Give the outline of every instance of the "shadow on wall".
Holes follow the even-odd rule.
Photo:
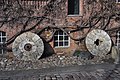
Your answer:
[[[45,41],[46,40],[42,38],[44,45],[44,51],[41,57],[40,58],[40,59],[48,57],[53,55],[54,54],[55,54],[54,50],[50,44],[49,43]]]

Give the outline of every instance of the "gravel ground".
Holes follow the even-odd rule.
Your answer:
[[[89,60],[87,59],[83,59],[79,57],[75,56],[58,55],[53,54],[52,56],[38,60],[34,61],[26,61],[14,59],[0,58],[0,70],[4,71],[8,70],[6,71],[13,70],[22,70],[37,69],[47,68],[54,67],[62,67],[66,66],[79,65],[95,64],[108,63],[113,63],[112,58],[111,60],[108,54],[107,56],[103,58],[102,56],[102,58],[98,57],[94,57],[94,58]]]

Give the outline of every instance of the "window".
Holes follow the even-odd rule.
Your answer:
[[[118,31],[117,34],[117,45],[120,49],[120,31]]]
[[[120,2],[120,0],[116,0],[116,2]]]
[[[54,47],[69,47],[70,45],[70,38],[62,31],[57,31],[54,35]]]
[[[79,15],[79,0],[68,0],[68,15]]]
[[[4,44],[6,41],[6,33],[1,31],[0,32],[0,54],[6,53],[5,52],[5,47],[7,46],[1,44]]]

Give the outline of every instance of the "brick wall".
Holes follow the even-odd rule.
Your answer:
[[[58,11],[54,13],[55,17],[53,17],[53,13],[49,14],[49,16],[47,17],[54,18],[56,19],[52,22],[56,22],[54,23],[58,26],[59,26],[63,25],[66,21],[66,23],[68,27],[72,27],[71,24],[80,19],[85,15],[87,17],[85,17],[86,19],[89,15],[85,10],[85,4],[84,0],[80,0],[80,15],[76,16],[68,16],[67,13],[68,10],[67,9],[68,5],[67,7],[67,0],[62,4],[60,5],[62,6],[61,10],[58,10]],[[70,41],[70,47],[66,48],[54,48],[53,43],[53,41],[51,42],[50,43],[56,53],[72,53],[72,51],[76,50],[74,49],[86,50],[86,48],[84,42],[83,42],[80,44],[78,44],[78,42],[71,40]],[[7,34],[8,39],[18,32],[19,32],[21,27],[19,26],[15,28],[10,28],[5,26],[1,28],[0,29],[1,31],[5,31]],[[38,5],[45,4],[44,5],[48,4],[47,3],[46,0],[44,3],[43,1],[41,2],[36,3],[37,1],[35,3],[33,2],[30,3],[28,0],[28,2],[24,0],[23,0],[22,5],[26,6],[25,5],[29,6],[28,5],[28,4],[32,5],[32,3],[37,5],[37,12],[38,11],[41,12],[43,11],[39,11],[42,9],[38,9],[38,7],[41,7],[39,6]],[[44,27],[49,25],[52,21],[51,22],[43,21],[42,24],[41,24],[35,29],[41,29],[41,27]],[[85,34],[82,34],[82,33],[78,31],[79,32],[72,33],[73,37],[77,38],[78,37],[82,37],[80,36]],[[120,24],[116,22],[114,22],[110,24],[111,26]],[[115,43],[115,37],[111,37],[113,38],[113,42]],[[86,31],[88,30],[83,30],[84,33],[88,32]],[[26,4],[24,3],[27,2]],[[36,12],[35,15],[37,14]],[[84,13],[85,12],[87,13]],[[73,27],[74,29],[74,26]]]

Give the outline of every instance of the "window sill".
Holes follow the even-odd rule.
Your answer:
[[[116,4],[120,4],[120,2],[116,2]]]
[[[58,47],[53,47],[57,49],[58,48],[69,48],[71,46],[62,46]]]
[[[82,17],[82,15],[78,15],[80,14],[76,15],[68,15],[68,17]]]

